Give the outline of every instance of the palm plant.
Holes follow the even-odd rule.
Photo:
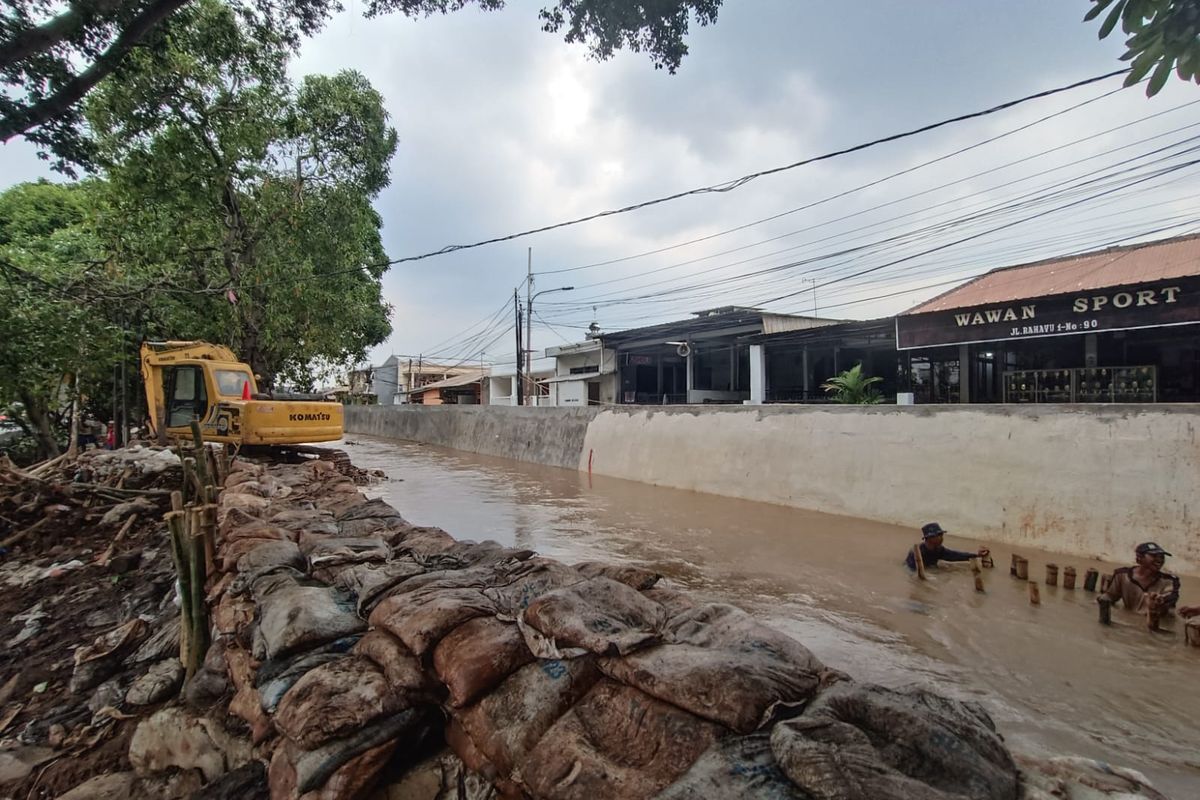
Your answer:
[[[883,397],[873,385],[882,381],[882,377],[873,377],[865,375],[862,370],[862,364],[858,363],[853,367],[829,379],[821,388],[831,395],[834,402],[844,404],[878,404]]]

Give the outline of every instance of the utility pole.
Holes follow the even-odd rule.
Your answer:
[[[531,363],[532,349],[532,290],[533,286],[532,267],[532,249],[530,246],[527,250],[526,314],[525,359],[525,379],[528,384],[529,394],[533,395],[533,387]]]
[[[523,360],[522,321],[518,290],[514,288],[514,302],[516,349],[516,372],[513,389],[516,394],[516,405],[523,405],[522,366]]]
[[[811,282],[813,285],[812,292],[813,290],[813,314],[814,318],[818,316],[817,297],[817,278],[804,278],[803,282]]]

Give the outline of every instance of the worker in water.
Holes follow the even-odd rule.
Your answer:
[[[935,521],[922,526],[922,541],[919,546],[922,560],[926,568],[937,566],[938,561],[961,562],[977,557],[984,557],[990,554],[990,550],[983,546],[974,553],[954,550],[944,547],[944,538],[946,531]],[[911,571],[916,569],[913,553],[910,549],[906,559],[906,564]]]
[[[1143,542],[1135,548],[1135,566],[1116,569],[1107,590],[1098,597],[1098,601],[1112,603],[1120,601],[1128,610],[1141,613],[1151,610],[1166,614],[1173,610],[1179,598],[1180,582],[1178,577],[1163,570],[1165,558],[1171,555],[1155,542]]]

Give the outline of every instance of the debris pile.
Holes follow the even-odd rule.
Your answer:
[[[179,613],[173,602],[174,569],[163,545],[161,517],[181,476],[178,458],[169,450],[141,447],[118,451],[86,451],[74,460],[64,457],[23,471],[0,459],[0,710],[0,796],[55,797],[90,776],[127,765],[127,751],[137,715],[175,696],[182,681],[178,647]]]

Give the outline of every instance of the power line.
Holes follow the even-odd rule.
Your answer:
[[[691,189],[616,209],[608,210],[562,222],[464,245],[451,245],[427,253],[390,260],[373,266],[387,266],[421,260],[463,250],[467,250],[572,226],[610,216],[627,213],[691,196],[714,193],[728,193],[758,178],[776,174],[914,136],[964,121],[984,117],[1033,101],[1093,84],[1129,72],[1129,67],[1019,98],[982,110],[956,116],[913,129],[797,161],[789,164],[755,172],[722,183]]]

